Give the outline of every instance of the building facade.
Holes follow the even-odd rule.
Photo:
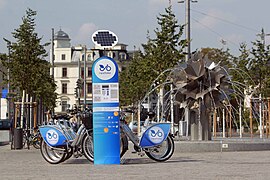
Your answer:
[[[56,91],[58,95],[55,111],[55,113],[65,113],[67,109],[74,104],[79,105],[83,105],[85,102],[86,106],[92,106],[92,65],[95,60],[103,56],[107,56],[113,58],[117,62],[120,72],[123,67],[129,60],[129,55],[126,48],[128,46],[124,44],[118,44],[111,49],[107,50],[102,49],[102,47],[95,46],[94,48],[88,49],[84,45],[74,46],[71,45],[69,35],[60,29],[54,35],[54,41],[53,52],[51,48],[50,64],[52,64],[51,73],[54,77],[57,87]],[[83,85],[79,92],[76,90],[78,79],[86,82],[85,86]],[[76,91],[78,92],[76,97]]]

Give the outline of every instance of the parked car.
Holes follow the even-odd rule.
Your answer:
[[[0,130],[9,130],[11,126],[10,120],[6,119],[0,119]]]
[[[136,121],[131,122],[129,124],[129,128],[133,131],[131,132],[137,133],[138,126],[138,122]],[[144,121],[140,121],[140,126],[141,128],[144,124]]]

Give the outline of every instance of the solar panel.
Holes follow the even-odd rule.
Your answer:
[[[93,32],[92,39],[93,43],[96,45],[106,48],[110,48],[116,45],[118,41],[118,39],[116,35],[112,32],[108,30],[99,30],[94,33]]]

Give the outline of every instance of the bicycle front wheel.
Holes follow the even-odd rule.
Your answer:
[[[40,149],[42,155],[45,160],[51,164],[57,164],[65,160],[66,156],[66,154],[65,149],[61,150],[55,149],[52,147],[48,146],[44,140],[41,140],[41,144]]]
[[[90,130],[87,134],[86,132],[83,138],[82,145],[82,151],[84,155],[89,161],[93,162],[94,160],[94,154],[93,139],[93,132],[91,131]]]

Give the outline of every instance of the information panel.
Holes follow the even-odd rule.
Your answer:
[[[120,144],[119,109],[119,95],[118,72],[118,67],[115,61],[111,58],[104,56],[95,61],[92,67],[92,78],[93,86],[92,84],[93,104],[93,111],[94,145],[94,164],[120,164]]]

